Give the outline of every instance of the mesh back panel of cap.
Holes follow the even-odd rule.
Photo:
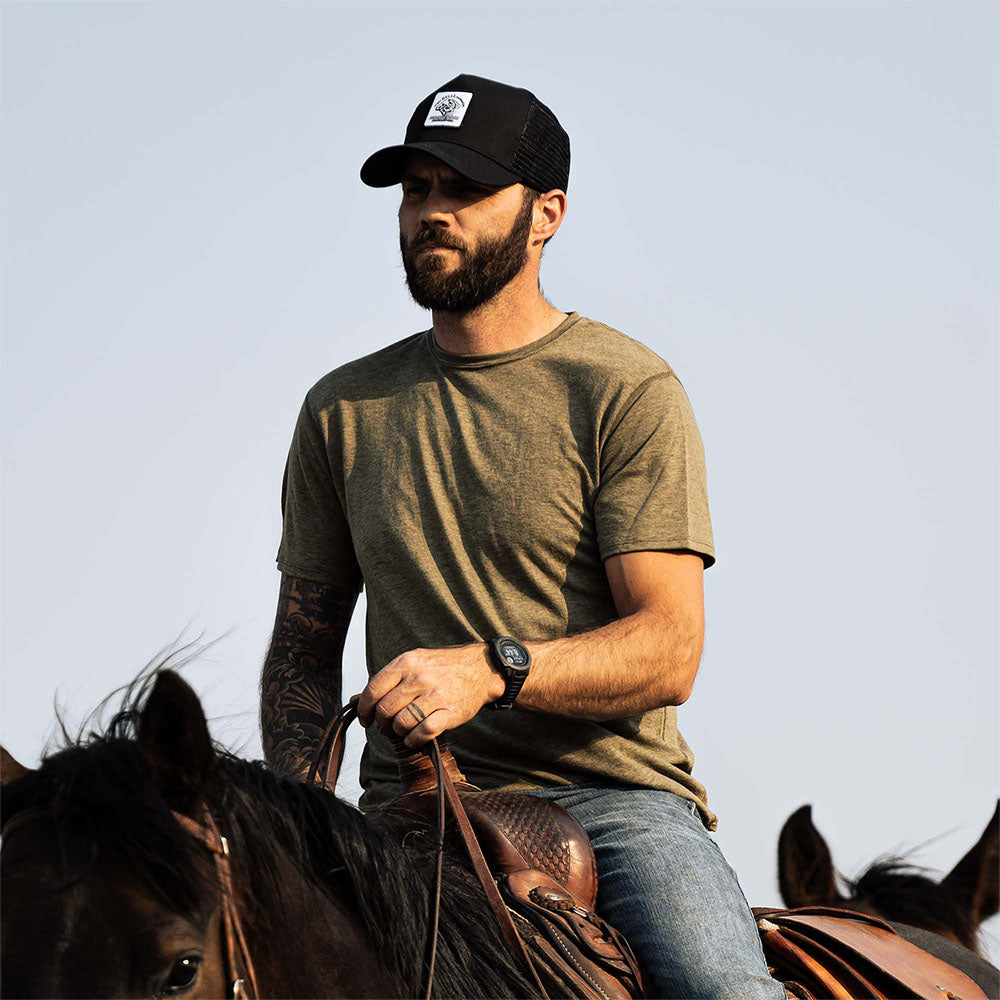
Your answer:
[[[531,105],[512,164],[513,169],[527,186],[541,192],[556,189],[567,190],[570,164],[570,145],[568,136],[550,110],[535,99]]]

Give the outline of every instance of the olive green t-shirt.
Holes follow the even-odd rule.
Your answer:
[[[615,554],[644,550],[693,550],[710,566],[714,559],[702,443],[686,394],[668,364],[645,346],[610,327],[573,313],[552,332],[519,349],[489,355],[456,355],[439,349],[429,329],[330,372],[308,392],[298,420],[285,473],[279,568],[287,574],[342,588],[367,587],[367,667],[371,675],[407,649],[460,646],[507,634],[525,640],[549,640],[594,630],[617,617],[603,562]],[[485,709],[446,737],[467,779],[484,788],[524,789],[602,781],[669,790],[697,803],[708,828],[716,826],[701,784],[692,776],[693,755],[677,728],[674,706],[601,723],[516,709],[502,714]],[[362,809],[380,807],[399,792],[394,755],[387,741],[371,726],[361,764]]]

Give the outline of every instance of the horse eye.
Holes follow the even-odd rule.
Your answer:
[[[163,985],[163,994],[175,994],[183,992],[193,987],[197,979],[200,965],[203,960],[200,956],[190,955],[179,958],[175,961],[170,973]]]

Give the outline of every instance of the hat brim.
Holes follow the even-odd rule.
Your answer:
[[[484,155],[459,145],[444,141],[408,143],[384,148],[369,156],[361,168],[360,175],[363,182],[370,187],[387,187],[401,182],[406,153],[410,150],[418,150],[436,157],[463,175],[479,183],[494,186],[505,186],[519,182],[520,178]]]

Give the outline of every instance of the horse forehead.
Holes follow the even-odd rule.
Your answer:
[[[28,836],[11,838],[0,853],[0,893],[2,897],[2,978],[5,996],[127,996],[146,991],[149,976],[176,950],[202,944],[211,913],[189,917],[171,911],[146,892],[136,875],[118,866],[78,873],[64,873],[57,862],[55,837],[41,825]]]
[[[22,847],[17,851],[16,864],[5,844],[0,887],[2,898],[2,978],[5,995],[40,996],[113,995],[115,980],[120,978],[122,955],[107,946],[109,917],[115,916],[107,907],[99,905],[83,881],[60,879],[54,867],[38,853],[33,854]],[[107,955],[96,980],[90,975],[80,978],[80,949]]]

